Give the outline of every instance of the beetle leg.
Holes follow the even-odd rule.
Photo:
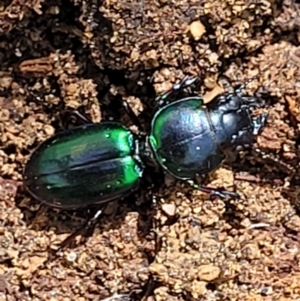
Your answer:
[[[68,109],[64,110],[62,114],[67,114],[72,115],[76,117],[84,124],[89,124],[93,123],[93,121],[83,114],[78,111],[79,110],[73,110]]]
[[[93,217],[89,219],[79,228],[72,233],[61,243],[60,242],[59,248],[54,252],[56,253],[60,250],[64,248],[78,235],[84,230],[88,230],[95,226],[97,222],[103,211],[103,210],[99,209],[101,210],[97,210]]]
[[[220,199],[224,199],[228,196],[232,198],[237,198],[241,197],[235,192],[225,190],[214,188],[203,186],[198,185],[198,190],[202,191],[208,194],[210,194],[211,197],[215,197],[216,196],[222,198]]]
[[[104,210],[97,210],[93,217],[85,222],[82,227],[81,227],[75,231],[70,235],[59,245],[58,249],[50,251],[48,257],[45,262],[41,265],[35,270],[33,272],[31,276],[34,278],[38,270],[47,266],[47,264],[57,258],[58,254],[58,252],[62,250],[64,248],[79,234],[85,229],[91,229],[92,225],[94,227],[96,224],[103,211]]]
[[[234,87],[231,85],[231,81],[229,77],[224,74],[221,77],[220,75],[219,82],[222,84],[224,91],[228,92],[229,91],[234,91]]]
[[[266,113],[253,117],[252,118],[252,124],[253,128],[252,132],[250,127],[245,127],[239,131],[237,135],[232,136],[232,145],[236,145],[237,147],[237,151],[241,151],[243,149],[248,148],[253,141],[253,137],[257,135],[259,135],[266,125],[268,117],[268,113]]]
[[[140,121],[138,117],[134,112],[131,107],[128,103],[128,102],[124,100],[122,103],[128,116],[133,124],[138,127],[138,129],[140,133],[144,132],[144,130],[143,126]]]
[[[197,79],[198,81],[198,77],[193,77],[191,78],[187,76],[185,76],[179,83],[174,85],[170,90],[165,93],[161,95],[156,98],[156,102],[158,107],[162,107],[168,104],[176,99],[179,93],[180,93],[184,90],[183,89],[190,87],[193,83],[194,84]]]
[[[253,135],[258,135],[263,129],[266,125],[268,117],[268,115],[269,114],[265,113],[263,114],[262,114],[252,118],[252,120],[254,127],[253,131]]]
[[[74,240],[74,238],[78,235],[84,230],[88,230],[94,227],[95,227],[96,224],[103,211],[102,209],[98,210],[97,210],[93,217],[89,219],[79,228],[72,233],[64,240],[60,243],[58,249],[57,249],[53,252],[49,256],[46,262],[46,263],[52,261],[57,256],[58,252],[65,248],[70,242]]]
[[[82,227],[81,227],[75,231],[70,235],[59,245],[58,249],[50,251],[48,257],[45,262],[41,265],[35,270],[33,272],[31,276],[34,280],[36,274],[38,270],[47,266],[47,264],[57,258],[58,254],[58,252],[62,250],[64,248],[79,234],[85,229],[91,229],[92,225],[94,227],[96,224],[103,211],[104,210],[97,210],[94,216],[90,219],[85,222]]]
[[[253,108],[260,108],[264,106],[265,106],[265,100],[264,98],[260,98],[255,96],[244,96],[240,98],[242,99],[242,100],[245,105],[252,109]]]
[[[222,189],[213,188],[193,183],[192,187],[208,194],[210,194],[211,197],[215,197],[216,196],[222,198],[220,199],[224,199],[228,196],[232,198],[238,198],[240,197],[238,193],[231,191],[229,191]]]
[[[259,78],[262,74],[268,70],[269,66],[260,71],[255,75],[245,81],[245,82],[235,89],[234,94],[235,94],[241,97],[242,90],[244,90],[246,86],[252,82],[253,81]]]
[[[258,148],[255,148],[254,151],[260,155],[263,159],[267,159],[272,161],[284,168],[289,174],[294,174],[296,171],[296,167],[290,164],[285,162],[271,153],[267,153],[262,150]]]

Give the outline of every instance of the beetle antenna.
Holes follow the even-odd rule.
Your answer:
[[[271,153],[267,153],[262,150],[259,148],[254,148],[254,151],[260,155],[263,159],[268,159],[280,165],[290,173],[295,173],[296,171],[295,167],[290,164],[285,162],[282,160],[278,158],[273,154]]]
[[[201,81],[202,77],[204,77],[205,73],[205,69],[200,65],[195,54],[195,50],[193,46],[192,56],[194,60],[195,65],[198,67],[198,71],[196,76],[190,79],[194,79],[195,82],[196,78]],[[177,50],[180,52],[178,56],[179,57],[181,61],[180,60],[180,64],[183,64],[183,58],[182,53],[180,49],[174,49]],[[189,76],[188,78],[190,78]]]
[[[258,79],[261,75],[262,74],[269,69],[269,66],[265,68],[264,69],[254,76],[245,81],[244,83],[237,88],[235,89],[234,93],[238,95],[239,94],[241,94],[242,90],[244,90],[247,85],[256,79]]]
[[[205,69],[200,65],[194,52],[192,53],[193,55],[194,61],[196,64],[199,70],[197,77],[201,80],[203,76],[204,78],[205,74]]]

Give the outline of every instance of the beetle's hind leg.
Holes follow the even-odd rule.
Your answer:
[[[81,234],[84,231],[93,230],[96,225],[103,211],[103,209],[98,209],[94,215],[89,219],[87,219],[85,223],[79,228],[70,234],[66,239],[61,242],[58,248],[55,252],[56,254],[61,250],[65,248],[65,247],[69,245],[69,243],[73,241],[77,235]]]
[[[88,231],[93,230],[97,223],[102,213],[105,209],[105,207],[101,209],[98,209],[92,217],[86,220],[84,224],[68,236],[59,244],[58,248],[51,253],[48,258],[46,262],[52,261],[57,255],[59,251],[60,251],[65,248],[80,234],[84,231]]]
[[[66,121],[68,120],[68,116],[71,117],[73,116],[74,117],[82,123],[80,124],[92,124],[93,122],[92,120],[88,118],[85,114],[83,114],[77,110],[66,109],[60,114],[63,116],[62,119],[63,126],[66,130],[67,128],[67,126]]]
[[[240,198],[240,195],[238,193],[231,191],[230,191],[223,189],[214,188],[200,185],[193,182],[189,184],[191,184],[193,188],[199,190],[208,194],[210,194],[211,197],[220,197],[221,199],[225,199],[226,197],[230,197],[235,199]]]
[[[48,256],[48,257],[45,262],[42,263],[37,269],[32,272],[32,279],[34,279],[39,269],[46,267],[48,263],[49,263],[54,260],[58,257],[58,253],[69,245],[76,237],[78,235],[84,231],[93,230],[97,223],[102,213],[105,209],[105,207],[101,208],[103,209],[98,209],[94,215],[89,219],[79,228],[73,232],[65,239],[61,242],[56,250],[54,250],[50,249]]]
[[[122,103],[123,106],[127,114],[131,121],[138,129],[140,133],[142,133],[144,132],[144,128],[137,115],[136,115],[127,101],[123,100]]]

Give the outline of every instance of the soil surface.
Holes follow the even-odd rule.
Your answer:
[[[300,300],[300,252],[299,181],[298,166],[299,156],[300,86],[300,4],[290,0],[154,0],[107,1],[89,0],[1,0],[0,5],[0,295],[0,300],[61,300],[65,301],[104,300],[162,300],[175,301],[198,300]],[[241,153],[233,163],[222,166],[206,179],[207,185],[238,191],[242,198],[232,200],[210,199],[208,195],[192,189],[189,185],[154,171],[147,174],[140,189],[125,199],[109,204],[93,231],[84,231],[52,258],[60,243],[94,214],[95,208],[69,212],[48,207],[31,198],[22,185],[22,171],[30,155],[38,145],[64,128],[78,124],[78,120],[64,114],[65,110],[78,110],[96,122],[110,118],[121,121],[133,130],[138,131],[125,113],[121,101],[126,100],[140,119],[144,129],[148,132],[156,96],[168,90],[185,76],[199,76],[200,80],[194,88],[208,102],[216,95],[230,91],[262,71],[261,75],[246,86],[244,93],[252,95],[259,90],[268,96],[269,122],[252,148]]]

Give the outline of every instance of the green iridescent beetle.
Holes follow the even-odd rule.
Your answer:
[[[120,123],[114,122],[101,122],[103,123],[83,125],[55,135],[40,145],[30,158],[25,167],[24,174],[24,184],[31,195],[50,206],[66,209],[75,209],[86,206],[106,203],[128,195],[137,188],[143,175],[144,167],[139,154],[139,142],[131,131]]]

